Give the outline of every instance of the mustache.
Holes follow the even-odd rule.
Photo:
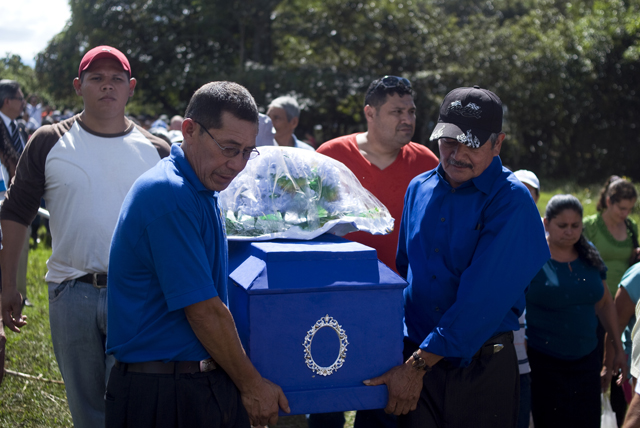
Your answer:
[[[457,161],[454,159],[448,159],[447,162],[450,166],[451,165],[458,167],[462,167],[472,169],[472,165],[462,162]]]

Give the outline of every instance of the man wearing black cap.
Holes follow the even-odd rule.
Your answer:
[[[409,283],[405,293],[405,363],[376,378],[364,382],[371,385],[387,384],[390,396],[385,411],[399,415],[399,427],[514,427],[517,422],[519,381],[518,366],[512,331],[518,329],[518,318],[524,309],[526,287],[550,256],[538,212],[527,190],[511,172],[502,166],[499,154],[505,135],[502,131],[502,103],[494,93],[477,87],[459,88],[447,94],[441,107],[439,119],[430,139],[439,141],[440,163],[436,169],[417,176],[411,183],[407,191],[401,224],[396,267]]]
[[[108,46],[99,46],[87,52],[80,63],[77,78],[72,82],[76,93],[83,98],[84,108],[82,113],[54,125],[43,126],[36,131],[25,148],[17,168],[14,182],[9,190],[0,215],[4,247],[0,254],[3,281],[2,304],[3,321],[8,328],[17,332],[27,323],[21,312],[21,296],[16,290],[16,271],[27,228],[37,213],[41,198],[45,200],[51,215],[50,221],[53,253],[47,263],[51,333],[56,358],[64,380],[71,414],[76,428],[104,426],[104,387],[115,358],[105,355],[107,277],[109,246],[123,199],[135,180],[169,153],[169,145],[135,125],[124,116],[125,106],[136,85],[127,57],[116,49]]]

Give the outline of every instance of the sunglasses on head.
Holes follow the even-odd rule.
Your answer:
[[[392,76],[386,75],[378,82],[377,87],[382,86],[386,89],[394,88],[401,85],[407,87],[405,88],[411,89],[411,84],[409,80],[405,78],[396,76]]]

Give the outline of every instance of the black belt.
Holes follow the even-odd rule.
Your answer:
[[[513,343],[514,338],[512,330],[507,332],[501,333],[494,336],[485,342],[478,352],[474,356],[474,358],[478,358],[492,355],[499,352],[504,348],[506,344]]]
[[[75,279],[78,281],[91,284],[97,288],[103,288],[107,287],[107,274],[95,273],[87,274],[83,276]]]
[[[131,372],[151,374],[191,374],[203,372],[208,372],[217,369],[217,365],[213,359],[211,358],[201,361],[189,361],[169,362],[165,363],[160,361],[155,361],[135,363],[124,363],[117,361],[115,363],[115,367],[121,370]]]

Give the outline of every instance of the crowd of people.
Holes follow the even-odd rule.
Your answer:
[[[243,350],[227,302],[228,255],[225,228],[217,197],[265,144],[315,150],[315,141],[301,142],[296,135],[301,108],[291,95],[273,99],[262,115],[249,91],[234,82],[210,82],[194,92],[183,117],[133,118],[124,112],[137,84],[126,56],[115,48],[100,45],[85,53],[72,86],[85,105],[80,114],[51,112],[34,95],[26,101],[18,82],[0,79],[0,152],[2,207],[0,366],[4,367],[5,327],[18,333],[25,326],[26,256],[30,227],[43,201],[50,213],[52,248],[47,275],[52,340],[75,427],[259,426],[276,423],[279,411],[291,411],[282,388],[261,376]],[[438,144],[439,156],[412,140],[416,122],[415,94],[408,79],[390,75],[373,80],[363,96],[367,131],[344,136],[319,145],[316,151],[344,163],[365,187],[387,207],[395,221],[393,233],[376,236],[357,231],[344,237],[376,249],[379,259],[406,280],[403,364],[362,382],[366,385],[387,385],[389,396],[385,409],[357,411],[355,427],[529,427],[531,416],[536,427],[600,427],[600,394],[608,389],[621,426],[640,427],[640,386],[633,392],[626,374],[640,375],[640,334],[633,335],[640,294],[638,227],[629,217],[638,195],[630,181],[613,175],[602,190],[596,215],[584,218],[582,205],[572,194],[551,197],[541,220],[537,206],[541,182],[531,170],[510,171],[501,162],[503,105],[498,95],[479,86],[456,88],[444,97],[430,140]],[[309,427],[343,427],[343,413],[307,414]]]

